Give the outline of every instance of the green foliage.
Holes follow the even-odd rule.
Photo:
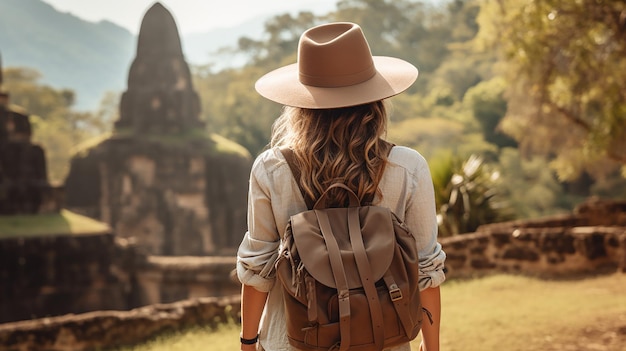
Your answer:
[[[238,71],[230,70],[217,73],[204,72],[202,76],[196,75],[194,83],[202,102],[202,110],[201,119],[205,120],[210,131],[231,140],[245,147],[251,155],[257,155],[269,142],[271,126],[276,117],[280,114],[280,106],[260,97],[253,88],[254,82],[261,74],[262,70],[255,67],[248,67]]]
[[[554,173],[550,168],[548,162],[540,156],[524,159],[516,148],[503,148],[500,154],[500,176],[502,181],[498,184],[498,188],[502,195],[505,196],[519,218],[533,218],[571,211],[578,199],[567,197],[562,186],[558,181]]]
[[[480,125],[482,133],[487,141],[498,146],[500,148],[509,146],[514,147],[517,145],[515,141],[501,131],[500,126],[500,122],[506,113],[507,109],[507,103],[503,95],[505,90],[506,84],[502,78],[498,77],[488,81],[484,81],[469,89],[464,97],[464,102],[471,110],[474,118]]]
[[[57,89],[39,83],[40,76],[38,72],[27,68],[7,68],[4,72],[4,79],[7,89],[11,95],[11,102],[23,108],[30,116],[32,131],[32,142],[43,146],[46,154],[49,181],[54,184],[61,184],[69,170],[69,162],[74,146],[92,137],[103,133],[110,129],[110,122],[102,120],[102,114],[94,114],[86,112],[78,112],[71,109],[74,98],[74,93],[66,89]]]
[[[440,90],[445,90],[449,96],[453,101],[461,101],[463,97],[468,89],[477,84],[482,80],[483,72],[479,71],[476,57],[472,57],[467,48],[463,46],[456,46],[459,48],[443,62],[441,64],[431,77],[429,82],[431,86],[438,88]]]
[[[463,127],[460,123],[441,118],[413,118],[400,122],[391,124],[388,133],[388,139],[394,143],[407,146],[416,149],[428,159],[438,151],[436,150],[445,149],[449,150],[460,143],[463,137]]]
[[[272,68],[272,69],[284,64],[295,62],[295,54],[301,33],[318,22],[318,20],[311,12],[301,12],[295,18],[288,14],[279,15],[266,22],[265,27],[265,32],[266,36],[261,40],[255,40],[245,37],[238,40],[238,51],[245,53],[250,57],[250,65],[255,67]]]
[[[497,151],[495,145],[487,143],[480,133],[468,131],[468,126],[461,121],[453,119],[452,117],[432,117],[430,118],[412,118],[397,122],[390,123],[387,138],[394,143],[407,146],[419,151],[428,161],[432,160],[436,158],[438,153],[442,151],[453,153],[459,157],[464,158],[472,154],[479,154],[491,159],[494,158]]]
[[[607,167],[626,166],[626,100],[623,95],[626,90],[626,33],[623,22],[626,5],[624,1],[566,0],[524,1],[506,0],[502,1],[484,1],[480,18],[482,39],[502,53],[509,87],[507,98],[509,102],[506,118],[510,123],[502,125],[527,150],[548,155],[554,160],[550,163],[561,179],[572,180],[585,171],[594,174],[607,157],[615,162]]]
[[[481,225],[506,220],[514,218],[507,203],[498,193],[497,188],[499,173],[489,169],[480,157],[473,155],[463,161],[449,154],[439,157],[430,163],[438,211],[439,231],[441,237],[473,232]]]
[[[626,173],[622,173],[618,170],[613,170],[613,172],[607,174],[601,178],[595,180],[591,186],[590,191],[591,194],[604,198],[619,200],[623,200],[626,193]]]
[[[296,61],[297,43],[302,32],[313,25],[327,21],[351,21],[361,24],[374,55],[387,55],[400,57],[417,64],[420,70],[418,84],[407,93],[395,98],[401,107],[394,111],[393,119],[398,121],[423,116],[433,116],[426,112],[433,104],[445,109],[458,104],[460,94],[478,79],[475,73],[463,89],[454,89],[456,82],[441,87],[438,94],[430,93],[427,87],[428,75],[433,72],[444,62],[450,51],[447,45],[452,42],[463,41],[473,37],[477,30],[475,19],[479,7],[472,1],[459,1],[439,6],[417,1],[402,0],[398,1],[344,0],[338,2],[337,11],[319,17],[305,11],[295,16],[287,14],[277,16],[266,23],[263,39],[241,38],[235,50],[250,57],[249,64],[240,69],[231,69],[212,73],[209,67],[194,67],[194,84],[201,97],[203,108],[202,118],[207,121],[210,130],[244,145],[254,156],[267,146],[272,123],[280,112],[280,106],[259,97],[253,89],[254,83],[260,76],[270,70]],[[426,99],[416,94],[420,91],[425,92]]]
[[[622,197],[626,194],[626,167],[620,173],[611,157],[626,149],[625,118],[626,65],[623,53],[625,40],[619,40],[612,14],[623,8],[622,2],[594,2],[590,0],[502,1],[455,0],[438,3],[410,0],[340,0],[336,10],[320,17],[308,12],[278,15],[267,22],[261,39],[241,38],[232,52],[250,58],[244,67],[216,71],[209,65],[192,67],[194,85],[202,104],[202,118],[208,129],[196,132],[216,142],[219,150],[255,156],[267,147],[273,122],[281,112],[281,106],[260,97],[254,90],[254,83],[263,74],[280,66],[296,62],[297,43],[301,32],[315,24],[330,21],[354,21],[362,26],[374,55],[388,55],[403,58],[417,65],[420,73],[416,84],[404,93],[392,98],[393,106],[387,136],[392,142],[412,147],[424,155],[431,165],[439,206],[449,203],[452,192],[463,193],[470,184],[485,191],[497,189],[499,196],[506,197],[519,218],[527,218],[570,210],[583,195]],[[34,140],[46,149],[51,181],[63,182],[71,155],[88,149],[112,131],[111,125],[118,117],[119,92],[110,92],[103,97],[99,109],[91,113],[73,111],[75,93],[41,84],[39,73],[28,69],[8,68],[5,72],[5,83],[16,103],[32,113]],[[483,160],[475,179],[463,171],[463,165],[473,155]],[[575,179],[580,172],[594,176],[590,182],[564,183],[563,179]],[[466,177],[453,192],[450,183],[455,174]],[[487,181],[477,175],[481,173],[499,178],[488,190]],[[473,223],[496,220],[487,214],[474,216]],[[589,128],[572,122],[572,113]],[[580,10],[583,5],[590,7],[587,19]],[[187,139],[182,137],[171,141],[183,145]],[[572,194],[580,184],[587,188]],[[560,180],[554,176],[553,169],[559,170]],[[454,214],[462,219],[468,214]],[[244,150],[229,141],[244,146]]]
[[[436,207],[438,209],[449,200],[449,193],[448,188],[451,180],[455,173],[454,166],[455,161],[452,153],[448,151],[440,151],[438,155],[429,162],[429,165],[434,188]]]
[[[480,8],[477,1],[452,1],[440,6],[436,6],[417,1],[342,0],[338,4],[337,11],[321,17],[315,17],[308,13],[302,13],[297,16],[281,15],[267,22],[264,39],[257,41],[242,37],[238,49],[251,57],[250,63],[241,69],[212,72],[206,67],[195,67],[194,82],[203,103],[203,118],[208,124],[211,131],[244,145],[252,155],[258,154],[267,144],[272,123],[280,111],[280,106],[260,98],[252,88],[256,79],[269,70],[294,62],[298,38],[303,30],[314,24],[325,21],[352,21],[361,24],[374,55],[389,55],[403,58],[415,63],[420,71],[420,76],[415,86],[405,93],[393,98],[393,107],[387,138],[393,142],[411,147],[419,151],[432,163],[446,164],[449,160],[446,155],[453,155],[459,161],[478,154],[489,166],[498,169],[499,149],[517,144],[500,131],[500,122],[508,109],[504,94],[506,85],[503,79],[495,77],[496,53],[476,51],[475,35],[478,31],[477,16]],[[482,214],[466,228],[474,228],[479,221],[491,221],[508,217]],[[448,194],[446,200],[438,203],[448,203],[450,191],[449,178],[443,183],[434,184],[438,192]],[[554,190],[554,198],[563,194]]]

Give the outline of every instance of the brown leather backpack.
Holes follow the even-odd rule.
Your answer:
[[[342,350],[378,351],[413,340],[419,333],[423,317],[418,285],[419,278],[417,249],[414,237],[408,229],[389,208],[374,206],[361,206],[355,193],[344,184],[337,183],[329,187],[310,210],[291,216],[282,240],[281,251],[276,262],[277,276],[283,287],[286,312],[287,334],[290,344],[297,349],[311,351]],[[328,191],[335,188],[341,188],[348,192],[350,199],[349,207],[337,208],[323,208]],[[291,150],[282,150],[295,176],[298,171],[295,167]]]

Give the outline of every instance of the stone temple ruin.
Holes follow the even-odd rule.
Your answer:
[[[10,92],[2,87],[2,71],[0,66],[0,323],[40,316],[64,314],[70,312],[81,312],[101,308],[119,308],[126,299],[124,293],[128,284],[119,279],[109,269],[113,260],[112,251],[114,247],[110,230],[105,224],[63,210],[63,187],[52,186],[48,183],[45,151],[42,147],[31,142],[32,131],[28,113],[22,108],[9,103]],[[79,233],[71,230],[76,221],[89,222]]]
[[[0,215],[33,214],[39,213],[58,212],[60,208],[62,199],[62,190],[58,187],[53,187],[48,183],[45,153],[42,147],[31,142],[32,131],[28,113],[23,109],[10,103],[10,93],[3,86],[2,63],[0,57]]]
[[[176,24],[170,12],[158,2],[145,13],[138,39],[137,54],[130,68],[127,91],[122,95],[119,118],[111,135],[83,147],[71,160],[70,171],[63,187],[51,187],[47,181],[44,149],[30,142],[31,129],[26,112],[8,104],[8,91],[0,93],[0,232],[6,224],[19,223],[8,233],[0,233],[0,324],[10,322],[103,310],[129,310],[143,306],[195,298],[223,297],[238,294],[241,285],[230,276],[235,266],[235,253],[245,231],[248,181],[252,157],[243,147],[222,137],[209,134],[200,118],[200,100],[193,87],[189,68],[184,58]],[[23,235],[24,223],[38,223],[48,214],[62,226]],[[74,219],[81,222],[92,221],[88,229],[73,230]]]
[[[95,146],[81,151],[72,159],[70,172],[66,182],[66,204],[70,210],[107,222],[119,237],[131,238],[149,254],[175,256],[229,255],[234,253],[245,231],[246,223],[247,179],[252,162],[251,157],[242,146],[207,136],[203,122],[199,119],[200,101],[193,87],[189,68],[184,58],[176,24],[170,12],[157,2],[146,13],[140,29],[136,56],[130,68],[127,91],[123,93],[120,106],[120,117],[111,136]]]

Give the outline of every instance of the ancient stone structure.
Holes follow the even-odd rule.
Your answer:
[[[591,199],[576,208],[573,214],[555,216],[531,220],[514,221],[480,226],[476,233],[466,234],[440,240],[447,254],[446,265],[448,269],[448,277],[470,277],[497,272],[517,273],[538,276],[563,276],[608,271],[626,272],[626,201],[619,202]]]
[[[122,95],[119,118],[112,136],[95,146],[81,151],[72,159],[70,172],[66,181],[66,204],[69,209],[109,223],[118,237],[132,238],[151,255],[233,255],[246,229],[247,180],[252,162],[251,156],[239,145],[208,134],[199,118],[200,108],[198,96],[193,88],[189,68],[183,56],[177,27],[171,13],[158,2],[147,11],[141,25],[136,56],[130,68],[127,91]]]
[[[109,228],[104,231],[75,234],[61,232],[38,236],[0,238],[0,324],[10,322],[102,310],[128,310],[142,306],[206,297],[220,297],[239,294],[241,286],[231,274],[235,267],[235,256],[206,256],[198,257],[148,256],[130,240],[115,237]]]
[[[220,297],[240,294],[241,286],[234,274],[236,256],[149,256],[143,264],[137,267],[136,278],[139,295],[137,300],[140,306],[159,303],[170,303],[183,300],[206,297]]]
[[[124,253],[121,246],[115,246],[114,237],[110,232],[92,233],[84,235],[73,235],[69,233],[50,233],[57,235],[22,238],[0,238],[0,323],[73,313],[82,313],[96,310],[115,309],[126,310],[137,302],[133,300],[134,266],[138,265],[137,256],[130,253]]]
[[[23,109],[10,103],[10,94],[3,86],[2,64],[0,58],[0,215],[29,214],[58,212],[62,205],[62,188],[52,186],[48,183],[46,165],[45,153],[42,147],[31,142],[32,131],[28,113]]]
[[[134,134],[141,133],[152,133],[162,135],[175,134],[195,128],[201,128],[205,125],[198,119],[200,111],[200,103],[198,95],[193,89],[189,67],[184,59],[178,31],[173,18],[166,8],[157,2],[147,11],[141,25],[138,40],[136,57],[131,65],[128,80],[128,90],[122,95],[120,111],[120,118],[115,124],[117,130],[131,130]]]
[[[0,325],[0,345],[3,350],[37,350],[60,351],[97,350],[124,345],[131,345],[148,339],[160,333],[175,331],[188,327],[201,326],[216,328],[221,324],[238,320],[240,305],[238,297],[227,297],[223,298],[203,298],[168,304],[152,305],[128,311],[100,311],[76,315],[69,315]]]
[[[134,302],[128,299],[132,296],[131,278],[119,268],[115,274],[113,261],[117,251],[110,228],[104,224],[63,210],[63,187],[52,187],[47,181],[46,162],[44,148],[31,143],[31,127],[28,114],[22,109],[9,104],[9,93],[0,85],[0,323],[70,313],[79,313],[101,309],[125,309]],[[124,263],[124,271],[131,265]]]

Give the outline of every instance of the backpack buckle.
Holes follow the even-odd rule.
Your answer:
[[[395,302],[403,298],[402,292],[401,291],[396,284],[392,284],[389,288],[389,294],[391,298],[391,301]]]

